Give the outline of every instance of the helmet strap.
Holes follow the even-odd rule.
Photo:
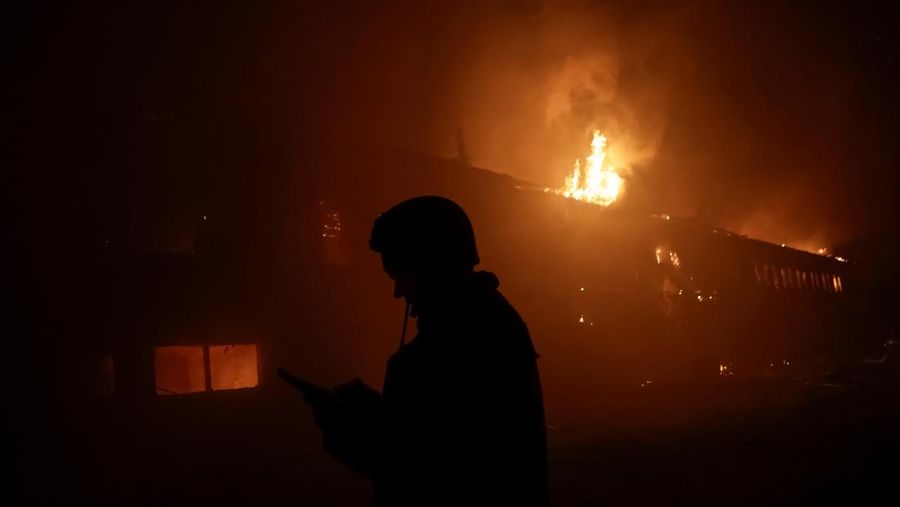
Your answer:
[[[404,312],[403,321],[400,339],[400,349],[405,345],[407,332],[408,323],[408,319],[411,308],[410,302],[407,302],[404,307]]]

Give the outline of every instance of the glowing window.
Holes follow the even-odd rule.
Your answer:
[[[165,395],[200,392],[206,390],[205,383],[204,352],[202,346],[165,346],[155,348],[155,366],[156,392],[160,395]]]
[[[800,270],[793,270],[794,275],[795,279],[795,287],[799,289],[803,289],[803,280],[802,275]]]
[[[788,271],[784,268],[781,268],[780,271],[781,283],[782,287],[789,288],[790,286],[790,279]]]
[[[835,275],[831,275],[831,280],[834,292],[840,292],[840,290],[838,282],[838,277]]]
[[[209,347],[209,357],[211,377],[211,386],[213,390],[239,389],[256,387],[258,383],[258,357],[256,344],[246,344],[242,345],[222,345]]]
[[[843,290],[842,280],[840,276],[837,276],[836,279],[839,292],[842,292]]]
[[[252,388],[258,386],[258,344],[241,344],[236,345],[184,346],[165,346],[155,348],[155,364],[156,392],[160,395],[180,394],[202,392],[210,390],[222,390]]]

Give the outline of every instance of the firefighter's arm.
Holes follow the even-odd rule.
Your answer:
[[[383,401],[380,393],[368,387],[358,378],[335,387],[334,392],[338,400],[336,404],[312,405],[314,417],[323,434],[323,441],[326,451],[334,457],[362,475],[372,477],[372,443],[383,416]]]
[[[465,424],[464,420],[473,416],[467,406],[467,396],[459,381],[448,372],[435,372],[431,377],[415,386],[415,391],[402,407],[386,407],[374,421],[369,443],[372,473],[396,474],[395,466],[404,469],[411,463],[427,463],[436,456],[445,456],[458,447],[457,443],[460,424]]]

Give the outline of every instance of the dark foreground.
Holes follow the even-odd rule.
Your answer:
[[[619,399],[597,400],[610,411],[604,421],[582,421],[551,429],[551,481],[554,506],[685,504],[766,505],[842,500],[850,504],[894,504],[900,497],[897,491],[900,410],[897,383],[882,381],[825,386],[821,381],[762,379],[752,381],[723,378],[692,386],[648,386]],[[64,411],[47,412],[45,422],[25,428],[13,426],[9,434],[14,468],[7,486],[13,501],[4,504],[41,505],[282,505],[364,505],[370,501],[368,484],[323,455],[306,407],[289,397],[293,394],[277,385],[260,390],[215,393],[213,397],[169,397],[142,404],[71,405]]]
[[[703,412],[699,421],[689,421],[687,414],[682,422],[666,427],[648,422],[643,428],[599,434],[594,437],[555,432],[553,455],[553,481],[556,505],[650,505],[662,503],[717,505],[753,505],[808,504],[840,499],[850,505],[873,504],[893,505],[900,497],[897,489],[900,411],[897,401],[900,390],[892,386],[828,386],[771,381],[727,382],[695,399],[694,414]],[[649,396],[657,398],[656,409],[670,405],[664,399],[670,394],[662,390]],[[650,417],[663,417],[655,409]]]

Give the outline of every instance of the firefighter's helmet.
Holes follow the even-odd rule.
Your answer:
[[[401,202],[380,215],[375,221],[370,238],[370,248],[383,256],[386,270],[397,272],[408,270],[421,271],[471,269],[480,262],[477,251],[473,228],[467,215],[459,205],[447,198],[435,196],[421,196]]]

